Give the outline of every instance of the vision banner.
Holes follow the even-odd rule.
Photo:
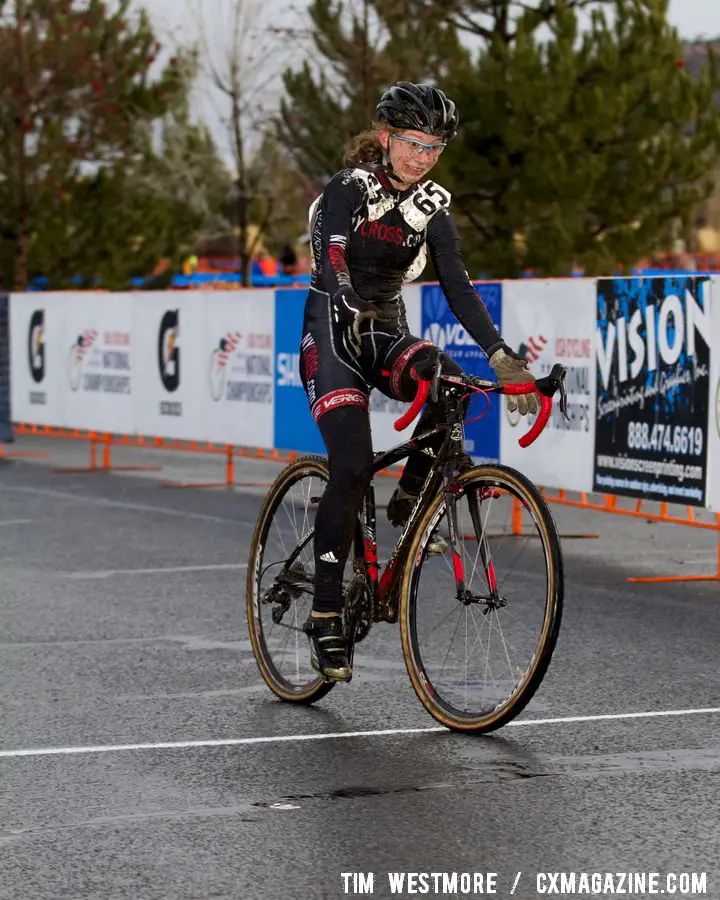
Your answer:
[[[705,504],[707,463],[710,348],[709,279],[703,277],[672,277],[644,279],[600,279],[597,284],[596,355],[597,399],[595,441],[594,491],[701,506]]]

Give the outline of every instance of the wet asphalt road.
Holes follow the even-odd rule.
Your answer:
[[[560,639],[546,681],[521,719],[492,736],[472,739],[439,730],[414,696],[405,671],[395,626],[379,625],[358,649],[353,684],[338,687],[313,709],[292,708],[276,701],[258,677],[245,632],[243,563],[264,487],[241,492],[166,490],[152,477],[60,474],[34,462],[0,462],[0,752],[0,896],[1,900],[253,898],[344,898],[342,872],[374,872],[376,898],[389,896],[387,872],[498,872],[496,896],[507,897],[519,871],[514,897],[535,899],[537,872],[708,872],[707,897],[720,899],[720,712],[550,723],[546,719],[720,708],[720,590],[717,583],[651,586],[627,584],[627,574],[713,569],[713,535],[554,508],[563,533],[596,532],[597,540],[566,540],[567,597]],[[399,733],[300,740],[298,736],[386,730]],[[206,742],[262,738],[286,739],[211,746]],[[203,746],[141,747],[196,741]],[[47,755],[21,755],[19,751],[43,748]],[[70,754],[63,748],[97,748]]]

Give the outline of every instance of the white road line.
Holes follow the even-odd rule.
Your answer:
[[[452,733],[442,726],[412,729],[391,729],[367,731],[307,734],[190,741],[88,746],[82,747],[44,748],[0,751],[0,758],[9,758],[70,755],[145,750],[184,749],[215,747],[248,746],[263,744],[300,742],[331,739],[413,735],[443,732]],[[720,707],[692,709],[592,715],[541,719],[515,720],[504,727],[535,726],[601,721],[718,714]]]
[[[89,580],[109,578],[114,576],[135,575],[148,575],[174,573],[247,569],[247,564],[207,564],[205,565],[198,565],[167,567],[87,571],[58,573],[63,577],[79,580]]]
[[[7,526],[11,526],[32,523],[38,521],[35,519],[15,519],[13,520],[8,520],[0,521],[0,527]]]
[[[54,498],[63,499],[80,506],[92,506],[102,508],[113,508],[152,513],[206,521],[226,523],[236,526],[254,526],[256,522],[247,520],[230,518],[145,504],[79,494],[48,488],[36,488],[20,486],[1,486],[0,491],[7,493],[23,493]]]

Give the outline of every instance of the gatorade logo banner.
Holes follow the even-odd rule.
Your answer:
[[[68,381],[69,349],[72,338],[65,333],[64,320],[68,317],[73,318],[78,301],[75,295],[68,293],[41,292],[24,294],[12,293],[9,298],[9,326],[11,347],[9,388],[13,422],[60,427],[66,426],[66,396],[71,392]]]
[[[208,402],[204,390],[206,370],[203,348],[207,295],[203,292],[193,291],[186,293],[139,292],[134,295],[133,312],[133,333],[136,388],[133,401],[136,426],[140,434],[181,439],[203,439],[208,429]]]
[[[177,390],[180,384],[180,350],[178,345],[179,327],[179,309],[172,309],[165,312],[161,319],[158,338],[158,365],[162,384],[169,393]]]

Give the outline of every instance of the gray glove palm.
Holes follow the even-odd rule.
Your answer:
[[[500,348],[490,357],[489,362],[495,373],[498,381],[502,384],[520,384],[535,381],[535,376],[530,372],[527,360],[523,357],[516,354],[508,348]],[[537,413],[539,407],[537,393],[516,396],[506,395],[508,413],[517,411],[523,416]]]

